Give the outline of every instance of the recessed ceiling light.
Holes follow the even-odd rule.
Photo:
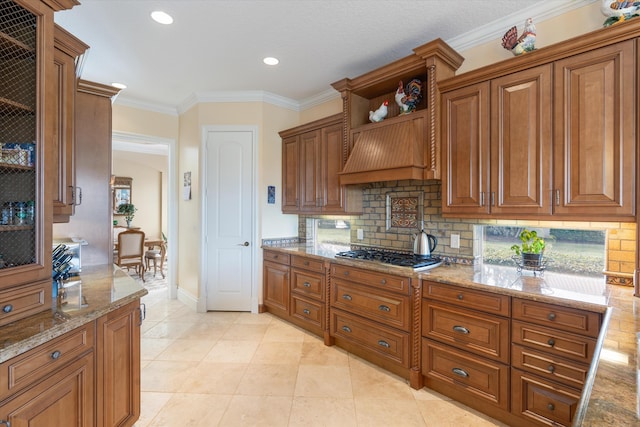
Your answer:
[[[170,15],[165,12],[161,11],[153,11],[151,14],[152,19],[158,23],[168,25],[173,23],[173,19]]]
[[[111,85],[119,89],[126,89],[127,87],[128,86],[122,83],[117,82],[113,82]]]
[[[267,57],[263,59],[263,62],[268,65],[277,65],[279,62],[280,61],[276,58],[272,57]]]

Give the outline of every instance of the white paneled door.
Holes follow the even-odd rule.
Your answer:
[[[207,130],[206,136],[204,173],[206,186],[204,203],[205,259],[204,271],[206,283],[206,310],[211,311],[250,311],[252,292],[252,255],[254,243],[252,239],[253,203],[252,186],[253,180],[253,148],[254,132],[241,130]]]

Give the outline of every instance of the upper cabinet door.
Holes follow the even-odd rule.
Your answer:
[[[633,220],[635,211],[634,189],[635,185],[635,128],[637,119],[636,98],[636,51],[633,39],[556,61],[554,73],[555,86],[554,125],[555,129],[554,214],[577,216],[583,218]]]
[[[489,82],[483,82],[444,93],[442,97],[443,169],[443,197],[442,210],[443,214],[454,213],[459,216],[482,215],[489,213],[489,201],[486,196],[489,186]]]
[[[300,165],[300,212],[311,212],[320,211],[322,190],[320,154],[321,134],[320,130],[316,130],[299,135]]]
[[[299,197],[299,182],[298,178],[299,170],[299,147],[297,135],[282,139],[282,209],[283,213],[298,213]]]
[[[550,64],[508,75],[491,81],[491,188],[490,201],[492,214],[503,215],[515,214],[521,216],[532,215],[551,214],[551,179],[552,175],[551,86],[552,67]]]
[[[344,186],[340,186],[339,175],[343,167],[343,123],[338,123],[322,129],[322,152],[321,157],[322,165],[323,197],[323,212],[328,212],[345,213]]]
[[[0,210],[0,250],[5,268],[0,269],[0,288],[43,280],[51,277],[51,196],[51,181],[42,178],[49,175],[49,153],[53,124],[50,115],[54,103],[49,91],[53,68],[53,11],[41,2],[20,0],[16,1],[3,1],[0,5],[2,20],[0,31],[0,55],[2,67],[0,74],[0,143],[2,147],[0,165]]]

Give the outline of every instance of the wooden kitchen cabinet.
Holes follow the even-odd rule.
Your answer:
[[[75,101],[77,85],[80,74],[82,61],[85,51],[90,47],[56,24],[54,31],[54,53],[55,77],[53,81],[57,98],[55,105],[55,135],[53,139],[52,150],[53,173],[50,177],[53,181],[53,222],[67,222],[74,213],[76,201],[75,166]]]
[[[344,129],[341,113],[323,119],[280,132],[282,139],[282,167],[283,187],[282,206],[283,213],[298,213],[307,214],[314,213],[331,214],[362,213],[362,193],[357,189],[339,185],[339,173],[342,169],[344,162],[343,135]]]
[[[94,359],[94,340],[95,332],[94,323],[89,323],[11,359],[0,365],[2,372],[0,383],[0,420],[10,423],[14,426],[27,425],[39,425],[57,427],[77,426],[82,427],[94,425],[95,368]]]
[[[443,129],[445,145],[445,159],[443,168],[445,172],[443,213],[467,216],[514,216],[518,217],[551,214],[550,194],[552,149],[551,144],[551,65],[544,65],[459,89],[443,94]]]
[[[326,335],[325,339],[328,339],[327,315],[326,302],[326,277],[324,261],[296,255],[291,255],[291,298],[290,302],[291,306],[290,321],[320,336]]]
[[[545,218],[569,219],[582,221],[609,218],[621,221],[635,221],[636,139],[636,113],[638,106],[635,41],[609,37],[603,30],[508,61],[485,67],[441,82],[443,143],[443,215],[456,217]]]
[[[49,309],[51,294],[51,262],[53,181],[42,177],[52,176],[52,149],[54,129],[54,97],[50,96],[54,91],[54,26],[53,15],[56,10],[69,9],[79,2],[72,0],[49,1],[29,0],[13,0],[2,3],[3,26],[0,30],[0,54],[3,68],[0,77],[0,109],[2,113],[2,132],[0,138],[3,150],[0,166],[0,186],[3,190],[0,200],[0,206],[16,201],[34,206],[34,216],[13,216],[11,224],[0,224],[0,246],[7,268],[0,269],[0,290],[32,285],[40,288],[39,293],[45,296],[44,303],[13,318],[14,322],[37,311]],[[0,297],[0,307],[9,311],[13,305],[3,298],[9,294],[3,293]]]
[[[98,319],[96,323],[96,338],[97,380],[96,395],[97,407],[96,414],[98,427],[132,426],[139,417],[140,413],[140,328],[143,317],[139,301],[135,301],[112,312]]]
[[[280,317],[287,319],[289,318],[290,280],[290,255],[274,251],[264,250],[263,259],[263,293],[264,305],[268,311]]]

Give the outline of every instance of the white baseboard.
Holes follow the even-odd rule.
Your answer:
[[[198,299],[196,298],[191,294],[187,292],[180,288],[178,288],[177,291],[177,299],[195,312],[197,312],[198,304]]]

